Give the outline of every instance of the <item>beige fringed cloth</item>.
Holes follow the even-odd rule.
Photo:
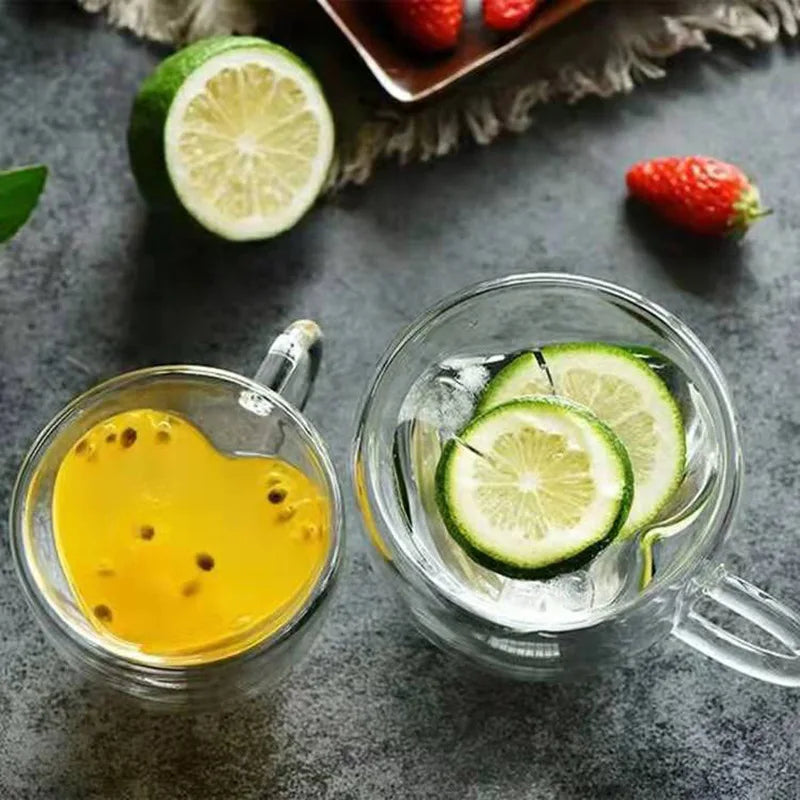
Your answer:
[[[631,90],[638,80],[663,76],[665,59],[687,48],[708,48],[709,33],[734,38],[749,46],[774,42],[782,33],[796,37],[800,20],[800,0],[599,0],[502,63],[463,84],[423,110],[403,109],[390,101],[313,0],[78,0],[88,11],[104,13],[112,24],[153,40],[179,45],[208,35],[257,32],[284,44],[308,60],[322,81],[337,118],[338,155],[330,181],[331,188],[366,181],[380,159],[425,160],[448,154],[467,138],[486,145],[505,131],[520,132],[531,126],[533,109],[539,104],[558,99],[573,102],[589,95],[607,96]]]

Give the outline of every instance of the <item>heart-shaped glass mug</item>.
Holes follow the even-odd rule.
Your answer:
[[[24,594],[49,640],[83,674],[113,688],[161,707],[208,707],[273,686],[308,649],[320,627],[342,552],[343,515],[340,485],[323,440],[301,413],[322,357],[319,326],[309,321],[295,322],[275,340],[254,378],[204,366],[160,366],[121,375],[95,387],[71,402],[44,428],[25,457],[12,495],[10,517],[12,551]],[[220,453],[278,457],[304,472],[328,503],[327,546],[323,561],[310,583],[281,609],[280,618],[259,621],[264,630],[241,630],[242,648],[229,639],[200,653],[186,652],[168,657],[148,653],[119,639],[105,635],[86,618],[58,555],[53,520],[53,495],[56,476],[66,453],[96,424],[122,412],[142,408],[172,413],[196,425]]]
[[[405,601],[418,628],[434,643],[498,673],[529,680],[573,679],[614,666],[669,634],[732,668],[762,680],[800,687],[800,616],[723,567],[716,556],[734,524],[742,478],[742,456],[730,393],[717,363],[695,334],[672,314],[638,294],[603,281],[563,274],[526,274],[481,284],[439,303],[398,335],[381,362],[364,397],[354,441],[352,470],[357,499],[378,566]],[[685,420],[688,457],[684,482],[656,525],[638,537],[612,543],[584,572],[550,581],[519,581],[501,577],[469,560],[447,533],[436,510],[434,473],[442,445],[469,418],[486,375],[508,355],[562,341],[605,341],[631,347],[660,371],[680,403]],[[702,614],[698,605],[703,598],[720,604],[764,630],[777,641],[770,650],[734,635]]]

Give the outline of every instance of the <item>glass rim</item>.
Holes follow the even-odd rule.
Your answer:
[[[539,286],[595,292],[607,300],[622,301],[644,315],[659,333],[668,331],[678,338],[709,383],[719,409],[724,440],[716,502],[707,525],[713,533],[702,537],[688,555],[665,572],[662,581],[653,584],[652,589],[615,606],[610,614],[587,617],[586,621],[537,625],[537,630],[559,632],[593,627],[646,604],[672,582],[686,579],[698,563],[712,555],[723,541],[735,518],[740,499],[743,468],[735,411],[724,375],[713,356],[697,335],[675,315],[637,292],[601,279],[559,272],[535,272],[515,274],[476,283],[445,297],[425,311],[398,333],[385,350],[363,396],[356,418],[356,428],[350,458],[351,484],[359,488],[359,473],[363,474],[363,490],[356,490],[356,502],[363,516],[382,524],[381,532],[391,547],[392,562],[404,580],[414,584],[421,579],[423,587],[439,599],[489,624],[500,624],[482,615],[478,609],[455,593],[439,585],[407,552],[388,512],[388,506],[396,504],[396,497],[390,504],[383,496],[364,446],[367,431],[371,425],[373,405],[380,394],[383,380],[395,359],[414,339],[429,329],[445,314],[469,301],[495,291],[517,286]],[[403,523],[404,533],[409,526]]]
[[[276,649],[310,619],[332,587],[343,549],[344,510],[340,482],[324,440],[302,413],[275,391],[241,374],[214,367],[184,364],[156,366],[125,372],[97,384],[72,399],[43,427],[24,456],[12,490],[9,507],[9,537],[16,573],[26,599],[38,619],[63,635],[82,653],[111,668],[171,678],[183,672],[193,674],[251,660]],[[40,585],[28,548],[24,515],[28,491],[42,457],[50,445],[54,435],[79,414],[87,404],[107,395],[125,390],[144,380],[170,377],[197,378],[223,382],[265,396],[283,411],[309,441],[319,459],[322,471],[330,488],[331,520],[330,543],[324,564],[307,595],[286,620],[271,633],[247,646],[241,651],[204,661],[194,661],[184,656],[165,657],[143,653],[132,648],[111,649],[100,634],[91,638],[60,613]]]

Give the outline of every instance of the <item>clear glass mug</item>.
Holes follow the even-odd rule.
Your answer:
[[[357,499],[377,565],[405,601],[418,628],[432,642],[494,672],[525,680],[558,680],[579,678],[615,665],[670,634],[702,653],[752,677],[788,686],[800,686],[800,616],[742,579],[728,573],[716,557],[734,523],[742,480],[742,458],[731,396],[716,361],[694,333],[675,316],[636,293],[599,280],[562,274],[527,274],[481,284],[440,302],[400,334],[388,350],[370,383],[360,413],[353,449],[352,470]],[[396,472],[396,430],[405,398],[420,374],[446,359],[515,352],[556,341],[600,340],[654,349],[684,372],[704,402],[709,471],[701,502],[691,509],[693,535],[664,540],[670,558],[648,587],[621,602],[599,607],[579,623],[506,625],[448,578],[437,553],[418,542]],[[774,651],[746,641],[711,621],[697,607],[702,599],[714,601],[764,630],[777,641]]]
[[[72,401],[43,429],[25,458],[12,493],[9,530],[16,570],[27,600],[46,635],[68,662],[89,678],[158,707],[203,709],[253,694],[276,684],[309,648],[322,623],[342,552],[343,516],[341,493],[335,470],[322,439],[301,413],[320,363],[321,343],[319,328],[311,321],[298,321],[276,339],[253,379],[222,370],[199,366],[161,366],[121,375],[97,386]],[[153,656],[99,633],[82,612],[62,568],[55,546],[51,508],[55,477],[64,454],[95,424],[124,410],[147,408],[177,413],[196,424],[221,452],[278,456],[302,470],[327,497],[330,510],[329,545],[324,564],[312,584],[274,619],[265,622],[270,632],[260,639],[256,630],[242,631],[242,636],[257,643],[234,655],[205,653],[169,657]],[[230,654],[232,642],[226,641],[223,648]]]

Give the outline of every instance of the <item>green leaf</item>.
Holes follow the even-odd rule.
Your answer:
[[[37,165],[0,173],[0,243],[7,241],[18,231],[27,220],[35,207],[45,184],[48,172],[46,167],[42,165]]]

